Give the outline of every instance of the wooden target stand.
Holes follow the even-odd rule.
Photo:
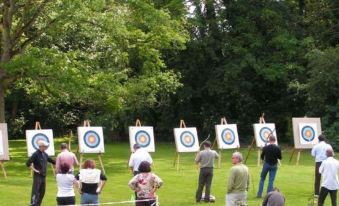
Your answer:
[[[177,150],[176,153],[175,158],[173,163],[173,167],[176,167],[176,170],[179,171],[180,161],[180,154]],[[185,124],[184,120],[180,120],[180,128],[186,128],[186,124]]]
[[[103,174],[106,174],[105,171],[103,163],[101,156],[102,155],[101,153],[97,153],[97,156],[99,160],[100,164]],[[83,157],[84,153],[79,152],[80,154],[79,169],[79,171],[82,167],[82,165]],[[84,120],[83,126],[86,127],[90,127],[90,121],[88,120]],[[78,152],[79,150],[79,145],[78,147]]]
[[[141,123],[140,119],[136,119],[135,126],[136,127],[141,127],[142,126]],[[127,166],[129,169],[129,158],[127,161]],[[152,167],[155,168],[155,164],[153,160],[152,165]],[[133,173],[133,170],[132,171]]]
[[[41,127],[40,122],[36,121],[38,122],[35,122],[35,130],[41,130]],[[51,163],[51,167],[53,172],[54,177],[56,175],[55,172],[55,170],[52,164]],[[31,176],[33,176],[33,169],[31,169]]]
[[[219,156],[218,161],[218,168],[221,168],[222,154],[222,149],[218,149]],[[224,118],[221,118],[221,123],[219,124],[223,125],[227,125],[227,122],[226,117],[222,117]],[[214,148],[214,147],[217,143],[217,137],[216,137],[212,145],[212,148]]]
[[[297,153],[296,166],[300,165],[299,164],[301,153],[301,149],[298,149],[294,148],[290,157],[289,162],[290,164],[292,160],[295,152],[297,151]]]
[[[252,140],[251,144],[248,150],[248,152],[245,159],[244,163],[246,164],[247,161],[250,153],[255,144],[255,135]],[[263,149],[259,148],[257,150],[257,166],[260,166],[261,162],[261,157],[260,159],[261,150]],[[259,117],[259,124],[264,124],[266,123],[264,117],[265,114],[263,112],[261,117]]]
[[[4,177],[7,179],[7,173],[4,166],[4,160],[0,160],[0,166],[1,166]]]

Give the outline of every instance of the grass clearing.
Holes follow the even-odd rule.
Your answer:
[[[158,192],[161,206],[191,206],[195,205],[195,192],[197,187],[198,177],[198,170],[194,164],[195,153],[180,154],[180,171],[177,172],[173,165],[175,157],[175,144],[165,143],[158,143],[156,146],[156,152],[151,154],[155,163],[152,170],[164,180],[164,186]],[[278,170],[275,182],[275,186],[279,187],[287,199],[286,206],[307,206],[310,198],[313,192],[313,183],[314,163],[308,149],[302,152],[299,166],[295,166],[295,156],[293,161],[289,164],[289,160],[292,150],[288,149],[283,149],[283,156],[282,165]],[[9,206],[17,206],[28,205],[30,198],[32,179],[30,176],[30,170],[24,165],[27,159],[26,144],[25,140],[15,140],[9,142],[10,148],[11,161],[5,163],[5,167],[9,177],[5,179],[0,175],[0,193],[1,201],[0,205]],[[130,154],[128,143],[105,144],[105,153],[103,156],[103,160],[108,179],[105,187],[100,197],[100,202],[124,201],[130,199],[132,192],[126,185],[132,176],[127,167],[127,162]],[[214,169],[214,175],[211,192],[216,198],[216,203],[210,204],[216,206],[225,206],[225,201],[226,187],[229,170],[231,166],[231,154],[234,150],[223,150],[221,168]],[[249,206],[257,206],[261,205],[261,199],[254,198],[258,189],[259,177],[262,168],[256,166],[257,152],[253,149],[247,162],[251,176],[248,200]],[[49,166],[46,193],[43,202],[44,206],[56,205],[56,184]],[[99,167],[99,163],[96,155],[85,154],[83,159],[93,158]],[[57,149],[63,139],[55,139],[55,146]],[[248,149],[240,149],[245,158]],[[330,206],[330,198],[327,197],[325,205]],[[76,198],[78,204],[79,202],[79,193]],[[73,152],[77,145],[72,145]],[[267,181],[266,180],[265,189],[266,191]],[[132,205],[130,204],[120,204],[123,205]]]

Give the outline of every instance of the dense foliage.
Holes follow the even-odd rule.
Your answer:
[[[32,128],[34,121],[41,121],[44,127],[54,128],[59,136],[80,125],[83,119],[88,118],[96,125],[104,125],[107,139],[123,138],[127,136],[127,126],[134,124],[135,118],[141,118],[142,123],[155,126],[157,140],[172,140],[172,128],[178,126],[180,119],[184,119],[189,126],[197,126],[201,137],[214,133],[214,126],[224,115],[230,123],[237,123],[242,142],[249,143],[253,135],[252,124],[258,121],[259,116],[264,112],[266,121],[276,123],[278,136],[281,142],[292,143],[291,117],[322,117],[322,128],[334,144],[338,146],[339,122],[339,37],[339,4],[332,0],[287,0],[283,1],[267,0],[189,0],[139,0],[125,1],[93,0],[66,1],[68,0],[34,2],[22,0],[16,2],[11,21],[13,25],[9,33],[15,35],[18,28],[25,28],[14,44],[24,44],[20,51],[1,60],[0,69],[1,84],[6,97],[6,117],[12,137],[21,137],[25,128]],[[1,7],[3,18],[10,7],[11,0],[2,0]],[[6,34],[2,28],[2,58],[4,53]],[[27,27],[23,27],[35,14],[39,15]],[[1,25],[6,25],[5,17]]]

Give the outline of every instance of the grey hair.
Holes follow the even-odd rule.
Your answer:
[[[243,157],[241,153],[239,152],[234,152],[232,156],[235,157],[236,157],[240,160],[238,161],[241,162],[243,161]]]

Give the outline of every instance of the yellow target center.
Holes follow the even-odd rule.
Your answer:
[[[146,142],[146,137],[144,136],[140,136],[139,140],[141,141],[139,142]]]
[[[269,139],[268,138],[270,134],[269,132],[265,132],[264,135],[265,139]]]
[[[312,135],[311,131],[306,131],[305,136],[306,134],[306,137],[310,138]]]
[[[90,143],[94,143],[96,140],[97,139],[93,136],[90,136],[88,139],[88,140]]]
[[[189,143],[191,141],[191,137],[189,136],[185,136],[184,139],[186,143]]]
[[[231,140],[232,137],[230,133],[227,133],[226,135],[226,139],[229,140]]]

